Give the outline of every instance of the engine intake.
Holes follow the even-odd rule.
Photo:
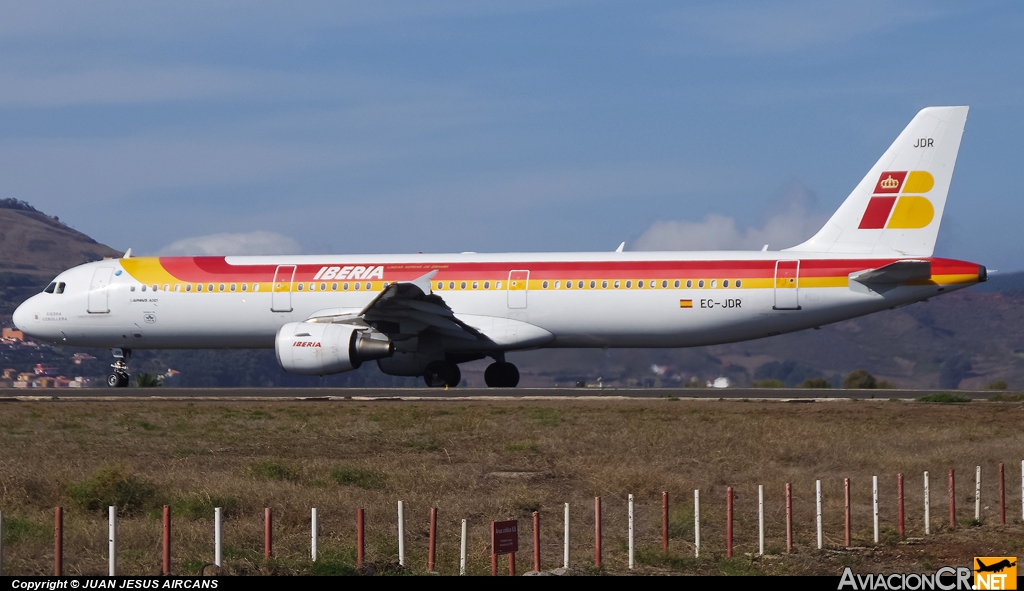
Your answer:
[[[280,328],[275,341],[275,349],[279,365],[288,372],[303,375],[326,375],[339,373],[359,368],[362,362],[389,357],[394,353],[394,344],[378,332],[379,338],[374,338],[370,329],[344,324],[312,323],[287,323]]]

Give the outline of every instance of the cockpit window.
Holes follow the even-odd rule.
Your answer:
[[[56,282],[51,282],[44,290],[45,293],[50,293],[50,294],[54,293],[56,286]]]
[[[54,293],[58,294],[62,294],[65,290],[66,285],[63,281],[57,284],[57,285]]]

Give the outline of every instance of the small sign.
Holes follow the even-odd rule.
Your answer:
[[[507,521],[492,522],[492,554],[498,555],[514,553],[518,551],[518,524],[517,520],[511,520]]]

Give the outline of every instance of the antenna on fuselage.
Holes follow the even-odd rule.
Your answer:
[[[762,247],[761,251],[764,252],[766,252],[768,249],[769,245],[767,244],[766,244]]]
[[[622,242],[616,249],[615,252],[620,253],[622,253],[624,249],[625,243],[626,242]]]

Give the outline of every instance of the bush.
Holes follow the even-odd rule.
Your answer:
[[[298,475],[279,461],[275,460],[265,460],[256,462],[249,465],[249,473],[256,478],[263,479],[280,481],[291,480],[296,480]]]
[[[824,378],[811,378],[801,383],[799,387],[804,388],[830,388],[831,386],[830,382]]]
[[[784,388],[785,384],[782,380],[774,379],[765,379],[761,380],[756,380],[752,383],[754,388]]]
[[[993,390],[1006,390],[1008,386],[1006,381],[1002,380],[996,380],[998,381],[993,381],[989,383],[986,387],[986,389]]]
[[[877,380],[870,374],[864,370],[856,370],[850,374],[844,381],[844,388],[851,389],[873,389],[878,387]]]
[[[136,387],[142,388],[149,387],[160,387],[162,384],[160,379],[156,376],[146,373],[136,375]]]
[[[155,485],[134,475],[130,469],[120,465],[104,467],[90,478],[80,483],[69,485],[67,492],[72,501],[82,509],[90,511],[106,511],[108,506],[116,506],[124,515],[130,515],[153,505],[157,490]]]
[[[206,492],[200,493],[190,493],[174,499],[171,504],[173,516],[196,520],[203,519],[212,519],[215,507],[220,507],[224,517],[232,516],[239,510],[240,502],[236,497],[226,497],[212,496]]]
[[[379,489],[384,488],[384,478],[379,474],[369,470],[357,468],[343,467],[333,469],[330,478],[340,485],[348,485],[366,489]]]
[[[937,394],[928,395],[918,398],[918,401],[922,402],[945,403],[945,404],[952,403],[958,403],[971,402],[970,398],[958,394],[950,393],[939,393]]]

